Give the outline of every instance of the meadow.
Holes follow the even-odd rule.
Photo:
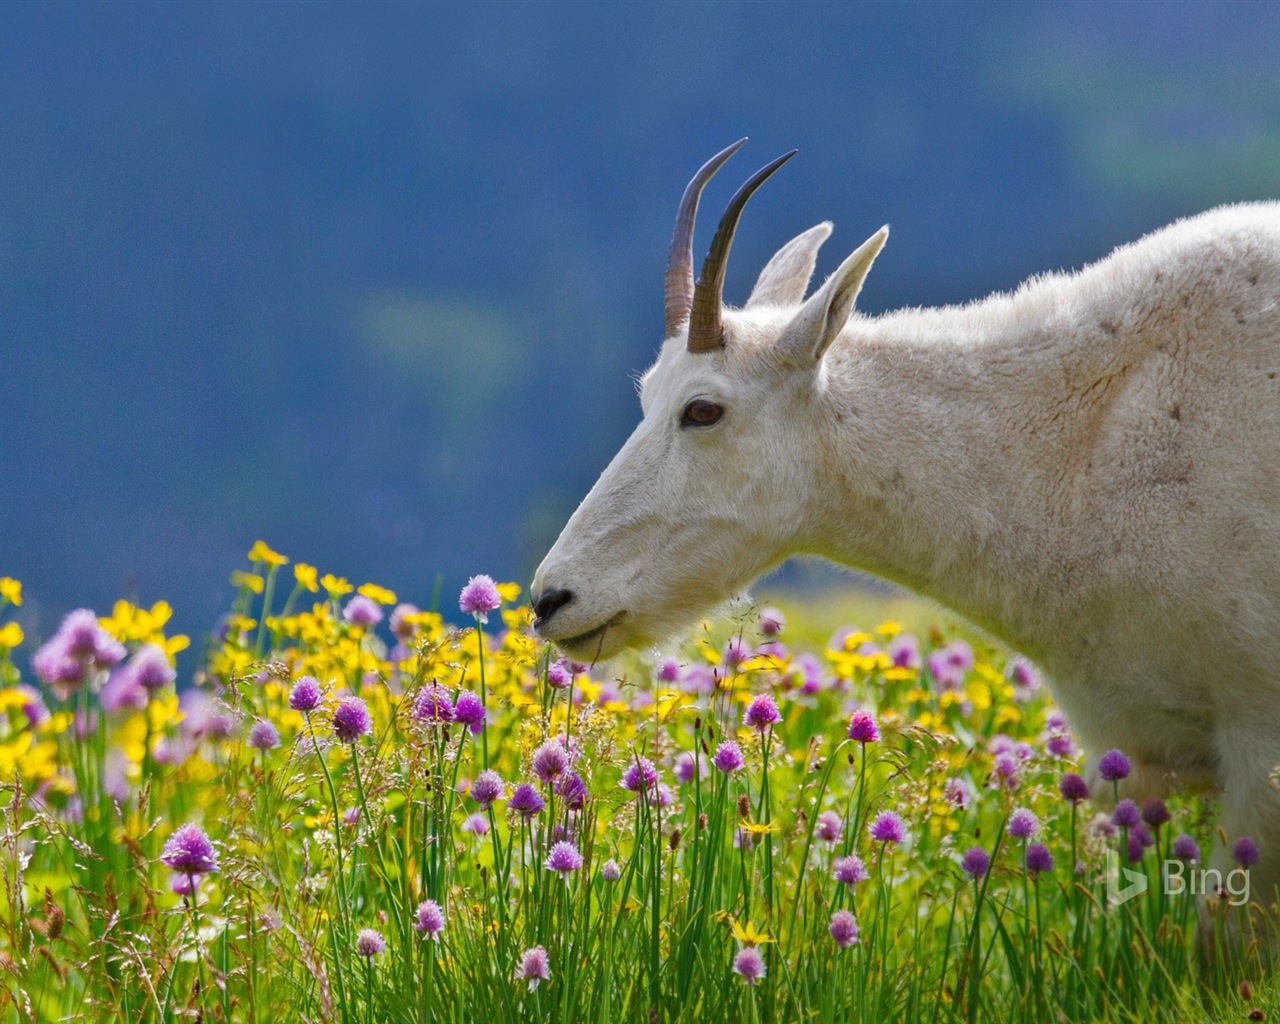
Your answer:
[[[864,602],[856,624],[826,605],[750,609],[702,628],[676,656],[585,666],[564,661],[534,638],[519,587],[476,576],[462,593],[409,604],[375,583],[357,586],[257,544],[233,577],[233,607],[199,648],[168,632],[169,605],[120,602],[105,616],[78,610],[38,644],[15,621],[23,585],[0,578],[0,1021],[671,1022],[1186,1021],[1275,1019],[1280,1003],[1255,939],[1231,920],[1248,912],[1225,877],[1199,911],[1189,887],[1218,845],[1244,870],[1253,855],[1251,838],[1213,834],[1211,795],[1178,791],[1166,802],[1091,801],[1084,790],[1081,752],[1031,665],[954,626],[908,628]],[[1109,753],[1103,775],[1117,786],[1129,769],[1123,751]],[[1124,866],[1130,899],[1116,900],[1115,866]]]

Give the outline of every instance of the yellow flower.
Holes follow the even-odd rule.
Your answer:
[[[321,579],[320,583],[326,590],[331,598],[335,599],[351,592],[353,588],[349,582],[344,578],[336,577],[331,573],[327,573]]]
[[[902,626],[895,621],[887,619],[876,627],[876,632],[883,636],[891,638],[897,636],[902,630]]]
[[[262,577],[237,570],[232,573],[230,579],[231,584],[239,589],[247,588],[256,594],[262,594],[264,586],[264,581]]]
[[[496,588],[499,595],[502,600],[507,603],[511,603],[517,601],[521,593],[521,587],[517,584],[513,582],[498,583]]]
[[[366,583],[358,588],[358,593],[380,604],[387,605],[394,605],[397,601],[397,597],[394,592],[373,583]]]
[[[9,622],[0,627],[0,648],[10,649],[16,647],[22,643],[24,636],[22,629],[16,622]]]
[[[13,578],[5,576],[0,578],[0,597],[19,607],[22,603],[22,586],[21,582]]]
[[[294,565],[294,576],[298,585],[313,593],[318,592],[317,575],[317,567],[301,562]]]
[[[288,558],[274,551],[262,540],[258,540],[248,553],[248,557],[251,562],[263,562],[272,567],[282,566],[288,563]]]
[[[775,942],[776,940],[763,933],[757,931],[754,925],[750,921],[744,928],[734,919],[731,923],[731,931],[735,939],[742,943],[750,945],[756,945]]]

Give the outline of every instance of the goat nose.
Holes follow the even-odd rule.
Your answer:
[[[538,625],[545,624],[559,609],[573,600],[574,595],[571,591],[564,589],[551,589],[539,595],[533,605]]]

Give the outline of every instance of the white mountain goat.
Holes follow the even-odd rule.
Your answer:
[[[1115,746],[1134,759],[1139,787],[1175,778],[1222,785],[1221,824],[1231,841],[1248,834],[1262,850],[1251,879],[1253,899],[1270,902],[1280,881],[1280,794],[1268,779],[1280,752],[1280,203],[1227,206],[1164,228],[1073,274],[1050,274],[968,306],[907,310],[870,318],[852,313],[854,301],[889,232],[884,227],[858,248],[807,301],[803,296],[830,224],[819,224],[788,243],[769,261],[742,310],[721,305],[725,263],[741,211],[751,194],[790,154],[764,167],[732,198],[694,287],[691,234],[701,189],[741,142],[710,160],[689,183],[679,210],[666,278],[666,342],[642,384],[642,421],[581,504],[536,573],[532,590],[537,632],[577,659],[590,660],[666,639],[794,553],[815,553],[900,584],[952,608],[1039,663],[1091,758]]]

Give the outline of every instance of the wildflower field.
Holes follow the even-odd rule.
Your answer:
[[[677,657],[585,666],[564,661],[534,638],[518,587],[475,577],[455,604],[423,611],[375,584],[358,587],[257,545],[238,572],[233,608],[199,650],[166,631],[170,608],[119,602],[108,616],[73,611],[51,637],[28,640],[15,620],[22,584],[0,578],[0,953],[2,1021],[672,1022],[1181,1021],[1275,1019],[1280,1004],[1247,930],[1228,926],[1245,909],[1219,893],[1198,917],[1195,897],[1166,891],[1161,864],[1197,868],[1216,844],[1248,867],[1251,839],[1212,835],[1211,802],[1199,795],[1094,806],[1084,790],[1079,750],[1030,665],[952,631],[911,635],[890,620],[833,628],[818,609],[761,610],[701,631]],[[1107,898],[1108,857],[1149,880],[1148,892],[1121,902]],[[1129,769],[1122,751],[1103,758],[1103,776],[1117,784]]]

